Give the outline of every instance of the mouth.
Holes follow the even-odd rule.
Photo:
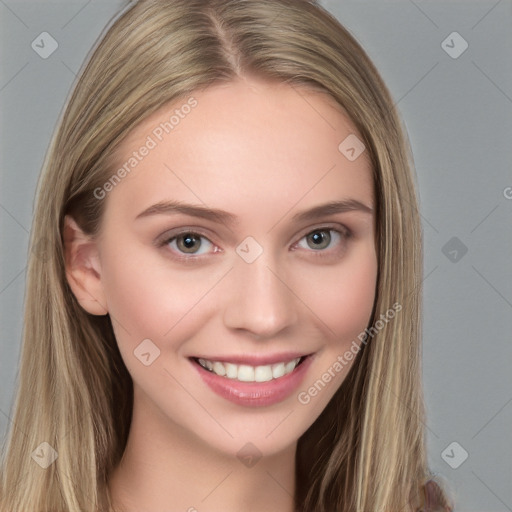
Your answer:
[[[272,364],[254,366],[246,364],[239,364],[223,361],[217,361],[200,358],[192,358],[194,362],[201,366],[204,369],[219,376],[243,382],[266,382],[279,379],[293,372],[299,366],[303,363],[307,356],[302,356]]]
[[[282,402],[291,396],[299,387],[306,377],[309,368],[315,356],[315,352],[307,355],[291,354],[264,358],[258,357],[230,357],[228,361],[220,359],[208,359],[204,357],[188,357],[190,362],[198,373],[201,379],[211,391],[232,403],[240,406],[253,407],[261,407],[270,406]]]

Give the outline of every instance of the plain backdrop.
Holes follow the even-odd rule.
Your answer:
[[[512,4],[511,0],[475,1],[361,1],[325,0],[321,3],[344,24],[369,53],[390,89],[409,134],[415,161],[425,239],[424,321],[423,358],[430,468],[449,482],[460,512],[512,512],[512,269]],[[120,0],[68,0],[59,2],[0,0],[0,441],[9,427],[19,360],[27,253],[36,183],[51,134],[80,65],[104,27],[125,2]],[[46,38],[45,51],[56,50],[48,57],[32,47],[42,37]]]

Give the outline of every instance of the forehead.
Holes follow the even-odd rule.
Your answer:
[[[342,108],[327,94],[288,84],[251,79],[213,85],[162,107],[133,129],[116,152],[113,172],[123,167],[126,171],[122,180],[109,195],[108,200],[139,211],[152,202],[175,198],[208,204],[226,209],[226,205],[235,205],[242,201],[261,206],[263,198],[266,203],[277,202],[290,207],[304,196],[334,198],[351,197],[371,203],[373,199],[372,169],[365,151],[353,162],[339,148],[348,137],[358,137],[357,130]]]

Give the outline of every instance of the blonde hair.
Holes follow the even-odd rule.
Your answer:
[[[104,203],[93,194],[112,174],[110,161],[121,141],[141,121],[162,106],[212,85],[249,74],[326,92],[345,109],[363,139],[373,166],[376,200],[377,288],[371,325],[396,302],[402,311],[364,344],[343,384],[315,423],[298,439],[295,506],[300,512],[408,512],[424,506],[432,477],[427,465],[421,363],[422,238],[410,150],[390,93],[363,49],[332,15],[314,3],[303,0],[142,0],[126,8],[105,33],[87,61],[72,92],[51,143],[40,178],[30,244],[22,350],[13,419],[6,445],[0,482],[0,512],[111,511],[107,484],[109,475],[123,454],[131,418],[133,391],[131,378],[118,351],[109,316],[90,316],[80,307],[66,280],[62,230],[64,215],[71,214],[86,233],[97,234]],[[30,456],[43,441],[55,449],[59,457],[44,470]],[[450,510],[440,486],[439,495],[437,510]]]

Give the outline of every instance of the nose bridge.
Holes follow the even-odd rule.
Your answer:
[[[251,262],[242,256],[236,256],[233,270],[231,274],[231,298],[227,301],[224,313],[224,322],[227,327],[243,329],[250,331],[257,335],[267,337],[275,335],[288,326],[293,324],[297,320],[296,301],[286,283],[287,279],[283,267],[270,251],[263,250],[259,256]]]

